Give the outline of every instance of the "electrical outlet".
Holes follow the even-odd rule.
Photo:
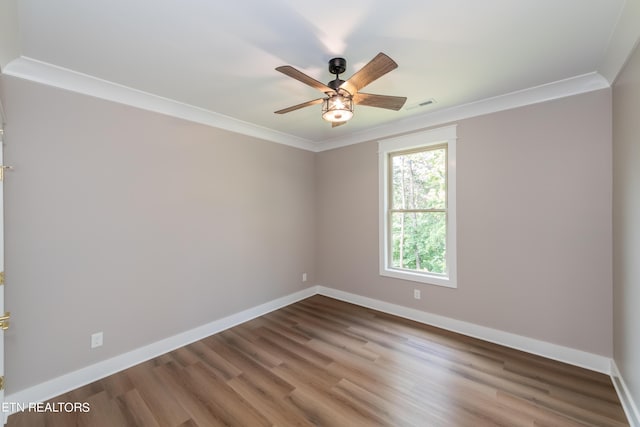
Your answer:
[[[421,299],[421,291],[417,289],[414,289],[414,299]]]
[[[302,276],[302,282],[306,282],[307,280],[307,273],[303,273]]]
[[[91,335],[91,349],[99,347],[103,345],[103,332],[98,332]]]

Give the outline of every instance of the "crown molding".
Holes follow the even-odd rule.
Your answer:
[[[610,87],[609,83],[603,76],[596,72],[582,75],[478,101],[433,112],[410,117],[385,125],[375,127],[339,138],[329,139],[317,145],[316,150],[318,152],[364,142],[422,130],[430,127],[464,119],[529,105],[602,89]]]
[[[307,150],[314,151],[315,145],[309,140],[253,124],[188,104],[155,95],[88,75],[23,56],[12,61],[2,70],[3,74],[111,101],[163,114],[265,140]]]
[[[611,85],[615,80],[640,42],[640,10],[640,1],[636,0],[627,0],[621,12],[618,21],[610,37],[609,44],[602,63],[598,70]]]
[[[2,72],[7,75],[151,111],[257,138],[314,152],[319,152],[363,142],[396,136],[459,120],[569,96],[610,87],[608,81],[597,72],[590,73],[450,108],[406,118],[392,123],[371,128],[344,136],[316,142],[243,121],[198,107],[155,95],[78,72],[26,57],[20,57],[10,62]]]

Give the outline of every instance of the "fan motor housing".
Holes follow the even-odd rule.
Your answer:
[[[336,91],[337,91],[344,82],[345,81],[338,78],[327,83],[327,86]]]

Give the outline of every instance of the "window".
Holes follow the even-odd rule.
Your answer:
[[[380,275],[456,288],[456,243],[455,184],[456,126],[450,126],[385,140],[379,142],[380,207]]]

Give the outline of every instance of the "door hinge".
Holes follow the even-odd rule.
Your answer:
[[[2,272],[4,271],[0,272],[0,285],[4,285],[4,272]]]
[[[5,378],[4,376],[0,376],[0,391],[3,390],[4,390],[5,386]]]
[[[10,166],[0,165],[0,182],[4,181],[4,174],[5,170],[11,171],[14,170],[13,166]]]
[[[10,312],[5,312],[3,316],[0,316],[0,329],[3,330],[3,331],[8,329],[10,325],[9,318],[10,320],[11,314]]]

